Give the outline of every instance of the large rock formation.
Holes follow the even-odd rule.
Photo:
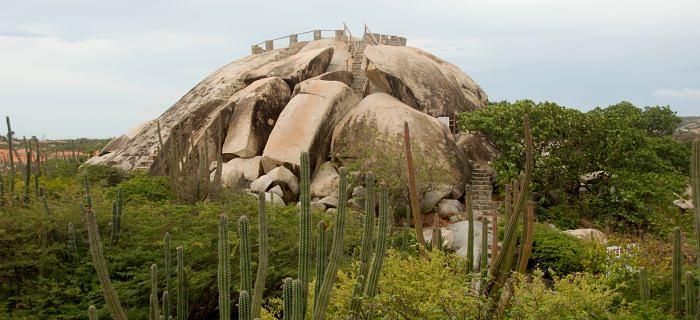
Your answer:
[[[365,48],[366,63],[366,75],[376,90],[389,93],[413,108],[435,117],[446,116],[453,118],[457,113],[485,107],[487,100],[486,94],[472,79],[455,66],[426,52],[416,48],[397,46],[378,45]]]
[[[409,124],[415,147],[427,152],[415,151],[416,158],[427,154],[433,164],[448,172],[445,184],[429,195],[435,195],[432,208],[443,198],[459,198],[470,171],[468,160],[481,161],[491,159],[479,149],[481,141],[473,139],[461,139],[459,147],[452,132],[436,116],[456,117],[456,113],[486,107],[486,95],[474,81],[455,66],[416,48],[405,47],[405,39],[396,37],[379,37],[383,45],[377,45],[366,39],[348,38],[347,34],[336,32],[334,38],[300,42],[294,34],[288,48],[262,50],[256,46],[253,54],[226,65],[205,78],[158,118],[144,123],[112,141],[98,156],[90,159],[89,163],[113,165],[128,170],[141,169],[156,173],[166,173],[173,160],[169,155],[210,162],[205,167],[216,168],[210,163],[223,159],[222,174],[227,186],[256,189],[288,201],[295,200],[298,192],[297,177],[300,152],[308,152],[312,163],[313,191],[315,198],[337,197],[337,166],[350,164],[361,157],[356,147],[362,143],[377,141],[400,147],[404,121]],[[331,202],[318,203],[320,208],[332,207]],[[368,78],[370,86],[363,86]]]
[[[408,123],[411,133],[415,157],[423,157],[427,160],[450,172],[446,178],[451,185],[460,188],[466,181],[469,166],[462,152],[457,148],[453,136],[445,125],[437,119],[410,107],[387,93],[374,93],[365,98],[342,119],[333,132],[332,151],[333,158],[345,165],[363,157],[365,146],[364,141],[382,141],[382,145],[372,147],[401,152],[403,140],[404,123]]]

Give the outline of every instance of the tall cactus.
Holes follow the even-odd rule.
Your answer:
[[[438,215],[439,214],[434,214],[433,217],[432,233],[431,244],[431,249],[434,250],[442,250],[442,243],[441,238],[442,240],[440,225],[440,219]]]
[[[14,138],[14,133],[11,128],[11,124],[9,116],[6,116],[7,132],[8,148],[10,172],[9,179],[9,194],[11,199],[14,198],[15,186],[15,179],[16,175],[14,157],[14,146],[13,142]]]
[[[305,316],[303,303],[303,286],[302,282],[298,279],[294,279],[292,282],[292,320],[302,320],[306,318]]]
[[[390,234],[390,228],[391,214],[388,204],[389,200],[388,196],[388,192],[386,184],[382,183],[380,190],[380,204],[376,243],[376,249],[365,290],[365,297],[372,299],[377,294],[378,290],[378,285],[385,256],[388,245],[388,238]],[[375,319],[373,312],[375,310],[370,310],[367,319]]]
[[[311,225],[312,221],[310,205],[310,171],[309,156],[307,152],[302,152],[300,156],[300,220],[299,226],[300,230],[299,254],[298,269],[298,279],[301,283],[301,299],[303,304],[301,313],[306,314],[306,310],[308,290],[308,284],[310,280],[312,258],[311,245]]]
[[[254,319],[260,317],[263,293],[265,289],[265,285],[267,276],[269,250],[268,245],[268,234],[267,215],[265,205],[265,193],[261,191],[258,195],[258,204],[259,238],[258,263],[254,289],[252,298],[251,311],[251,317]]]
[[[414,168],[411,146],[410,130],[407,122],[404,122],[404,139],[405,153],[407,165],[408,178],[409,188],[410,206],[412,213],[414,226],[416,233],[416,237],[418,244],[418,248],[421,255],[425,255],[425,250],[426,244],[423,236],[421,208],[419,203],[416,182],[415,166]]]
[[[465,185],[465,202],[467,214],[468,227],[467,236],[468,241],[467,246],[467,272],[470,273],[473,271],[474,265],[474,224],[472,192],[470,185]]]
[[[681,302],[682,296],[681,292],[682,288],[681,286],[682,276],[682,262],[681,239],[681,232],[679,227],[674,227],[672,234],[673,255],[672,258],[672,312],[675,317],[681,317]]]
[[[375,188],[375,176],[371,173],[367,173],[365,177],[366,179],[366,190],[365,213],[363,220],[363,233],[361,245],[360,264],[357,276],[357,282],[354,287],[350,302],[350,313],[355,315],[359,313],[360,309],[360,301],[367,277],[369,271],[371,255],[373,250],[374,226],[375,202],[374,196]]]
[[[31,145],[27,145],[26,139],[24,139],[25,143],[26,161],[25,165],[24,186],[24,193],[23,200],[25,204],[29,204],[30,198],[29,199],[30,189],[31,176],[32,158],[32,154]]]
[[[347,206],[347,169],[342,166],[339,170],[339,201],[338,210],[335,217],[334,226],[333,242],[329,262],[324,275],[323,280],[319,294],[314,303],[313,320],[321,320],[325,318],[326,309],[329,301],[330,294],[333,288],[343,251],[344,245],[345,225]]]
[[[700,139],[697,139],[692,142],[691,177],[691,183],[694,218],[695,225],[696,247],[696,267],[700,269]]]
[[[241,291],[239,294],[239,319],[242,320],[251,320],[251,299],[250,295],[248,291]]]
[[[171,306],[170,299],[169,291],[165,290],[163,293],[162,298],[162,311],[163,309],[162,315],[162,319],[167,320],[172,320],[172,318],[170,315]]]
[[[528,202],[526,212],[523,216],[523,241],[521,244],[521,248],[519,256],[518,272],[525,274],[532,251],[532,244],[534,236],[534,232],[533,228],[534,224],[534,205],[532,202]]]
[[[165,278],[165,291],[171,292],[171,285],[170,287],[171,281],[172,270],[171,265],[172,261],[171,242],[171,238],[169,232],[166,232],[164,236],[164,244]]]
[[[112,222],[112,232],[111,245],[115,245],[119,239],[121,228],[121,220],[123,204],[123,193],[121,188],[117,188],[117,199],[113,202],[112,215],[113,213]]]
[[[283,292],[283,320],[294,320],[293,313],[293,290],[292,285],[293,279],[288,277],[283,280],[283,284],[282,288]]]
[[[489,221],[487,217],[483,215],[482,220],[482,234],[481,241],[480,264],[480,268],[479,268],[482,273],[482,278],[486,278],[487,273],[488,269],[488,241]]]
[[[99,277],[102,290],[108,309],[112,315],[117,320],[127,320],[126,316],[122,308],[118,297],[109,277],[107,266],[104,258],[101,241],[94,212],[92,208],[92,201],[89,192],[89,188],[86,188],[86,193],[85,197],[87,202],[84,208],[86,219],[86,228],[88,231],[89,244],[93,265]],[[88,185],[86,180],[86,187]]]
[[[503,286],[506,278],[510,275],[514,253],[519,214],[523,211],[529,194],[531,177],[534,169],[533,144],[530,129],[529,115],[524,115],[523,120],[525,147],[525,166],[524,171],[520,178],[519,185],[515,193],[516,195],[511,215],[507,217],[508,221],[503,241],[503,248],[493,262],[492,271],[492,276],[486,291],[493,294],[494,299],[491,307],[493,309],[499,295],[500,290]],[[508,203],[506,205],[508,209]]]
[[[492,218],[492,236],[491,251],[491,255],[492,259],[496,259],[494,258],[498,255],[499,249],[499,232],[498,217],[498,213],[497,211],[493,211]]]
[[[97,312],[95,306],[90,305],[88,309],[88,314],[89,320],[98,320]]]
[[[231,277],[230,266],[230,247],[228,233],[228,220],[226,215],[222,213],[219,217],[218,248],[218,268],[217,275],[219,295],[219,304],[220,320],[230,320],[230,301],[231,297],[230,292],[230,281]]]
[[[186,320],[188,313],[186,286],[185,281],[184,258],[184,250],[183,246],[179,246],[176,248],[177,258],[177,299],[176,304],[177,320]]]
[[[157,266],[155,263],[151,265],[150,270],[151,293],[150,294],[150,312],[152,319],[156,320],[160,320],[160,307],[158,297],[158,275]]]
[[[244,215],[239,218],[238,225],[239,239],[240,243],[239,247],[240,251],[240,270],[241,278],[240,289],[241,291],[252,292],[252,284],[251,267],[252,269],[251,260],[251,246],[249,236],[248,217]]]
[[[697,305],[696,295],[697,289],[695,283],[695,278],[692,272],[689,271],[685,273],[685,304],[686,316],[690,317],[694,317],[696,314],[696,303]]]
[[[640,299],[643,305],[646,305],[648,301],[650,298],[650,290],[648,280],[648,274],[646,268],[642,267],[641,267],[639,271],[639,283]]]
[[[316,261],[316,281],[314,291],[314,296],[318,297],[321,286],[321,281],[323,277],[326,267],[326,261],[328,252],[327,227],[326,223],[323,221],[319,221],[317,229],[317,238]]]

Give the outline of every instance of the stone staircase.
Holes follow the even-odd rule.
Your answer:
[[[365,72],[362,69],[362,65],[364,58],[364,50],[366,46],[366,41],[353,41],[352,50],[352,54],[353,60],[351,70],[353,75],[352,88],[355,93],[362,98],[364,96],[363,91],[365,83],[367,79]]]
[[[495,210],[492,198],[493,187],[491,182],[492,172],[489,167],[480,165],[475,165],[472,174],[471,183],[473,206],[474,217],[478,218],[485,216],[492,222],[492,216]]]

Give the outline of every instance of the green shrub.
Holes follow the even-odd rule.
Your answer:
[[[77,175],[78,181],[83,181],[86,175],[90,183],[95,183],[103,187],[109,187],[114,186],[127,179],[128,179],[129,175],[126,171],[114,167],[103,165],[85,165],[81,166]]]
[[[545,271],[546,275],[550,276],[555,275],[565,275],[577,272],[590,271],[599,271],[605,262],[605,252],[603,248],[589,241],[585,241],[568,235],[560,231],[541,224],[535,224],[532,254],[528,267],[534,267]]]
[[[149,201],[158,202],[169,200],[173,198],[173,194],[170,187],[167,177],[161,176],[151,176],[143,174],[135,174],[133,177],[118,184],[114,187],[108,189],[107,196],[114,198],[116,195],[117,188],[121,188],[126,201],[141,201],[145,200]]]

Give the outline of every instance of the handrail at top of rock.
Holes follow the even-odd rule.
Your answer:
[[[329,38],[333,38],[338,41],[342,41],[348,43],[352,41],[359,41],[353,39],[352,35],[344,22],[342,30],[328,29],[320,29],[314,30],[291,34],[290,35],[260,42],[251,46],[251,54],[259,54],[268,51],[274,50],[274,41],[281,40],[287,38],[289,39],[289,47],[291,47],[304,42],[299,41],[298,36],[306,34],[313,33],[313,40],[319,40],[323,39],[323,32],[334,32],[334,36]],[[361,40],[372,44],[379,44],[399,46],[406,46],[406,38],[394,35],[388,35],[373,33],[369,32],[369,28],[365,25],[364,33]]]

